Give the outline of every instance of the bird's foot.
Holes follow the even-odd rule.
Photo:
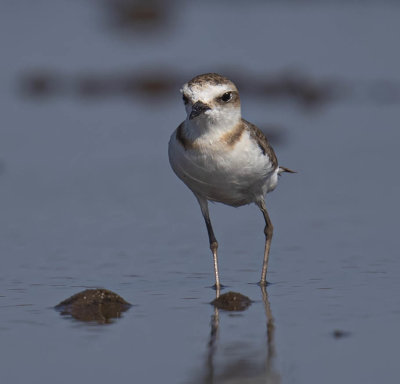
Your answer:
[[[260,280],[257,284],[258,285],[261,287],[266,287],[270,285],[272,283],[267,282],[269,281],[264,280]]]
[[[222,290],[222,289],[226,288],[226,286],[221,284],[217,285],[218,284],[214,284],[214,285],[210,287],[216,291]]]

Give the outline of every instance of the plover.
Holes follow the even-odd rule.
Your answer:
[[[209,214],[208,201],[217,202],[235,207],[255,203],[261,211],[265,220],[265,247],[260,284],[265,286],[273,228],[265,203],[265,195],[277,187],[278,175],[283,172],[294,173],[289,169],[278,165],[277,157],[264,134],[254,125],[242,118],[239,93],[234,83],[225,77],[215,73],[207,73],[195,77],[183,85],[181,91],[187,115],[185,119],[172,134],[169,143],[169,159],[172,169],[194,194],[198,201],[207,227],[210,246],[213,256],[215,276],[215,287],[220,288],[217,251],[218,243],[214,234]]]

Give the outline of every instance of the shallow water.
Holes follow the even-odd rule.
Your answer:
[[[4,2],[0,5],[0,39],[3,49],[0,67],[2,122],[0,129],[0,336],[0,383],[42,382],[105,382],[118,381],[181,383],[215,382],[350,383],[397,383],[400,307],[398,223],[400,111],[396,86],[400,81],[400,56],[395,38],[400,34],[400,9],[393,2],[363,5],[307,3],[299,6],[257,2],[252,6],[219,2],[211,13],[197,2],[174,3],[161,30],[149,24],[129,31],[113,27],[100,5],[82,1],[68,2],[43,1],[33,8],[28,1]],[[263,246],[263,219],[255,206],[233,208],[212,204],[211,215],[220,247],[220,274],[227,289],[242,293],[254,301],[246,311],[236,313],[217,311],[209,303],[214,299],[212,262],[204,223],[194,197],[170,170],[167,158],[168,136],[185,116],[177,86],[155,95],[113,93],[99,97],[78,94],[77,78],[94,74],[142,73],[148,67],[184,81],[201,72],[226,70],[252,79],[286,71],[305,72],[317,83],[332,78],[346,90],[336,98],[318,106],[305,106],[290,97],[270,98],[247,90],[242,93],[243,117],[261,126],[276,125],[274,146],[281,164],[297,170],[297,175],[285,175],[267,201],[275,229],[266,294],[255,283],[260,277]],[[53,308],[58,302],[87,287],[103,287],[115,291],[134,305],[122,318],[107,326],[83,323],[60,316]],[[63,91],[39,95],[26,95],[23,77],[37,70],[54,73],[63,79]]]

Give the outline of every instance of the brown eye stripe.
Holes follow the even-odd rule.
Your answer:
[[[220,103],[226,104],[231,103],[236,104],[241,101],[240,100],[238,91],[228,91],[230,92],[226,92],[222,95],[217,98],[217,101]],[[227,93],[230,93],[231,96],[229,100],[225,101],[224,101],[222,97]]]
[[[232,94],[229,103],[231,103],[235,105],[240,104],[240,99],[238,91],[232,91],[231,94]]]

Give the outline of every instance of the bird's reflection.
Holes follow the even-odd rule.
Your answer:
[[[226,312],[226,310],[221,310],[214,303],[214,309],[211,318],[211,329],[207,347],[207,352],[205,366],[200,375],[196,378],[194,382],[205,383],[217,383],[246,382],[251,379],[251,383],[280,383],[280,376],[274,366],[274,360],[276,356],[276,350],[274,341],[275,329],[275,324],[271,309],[267,291],[265,287],[261,287],[262,305],[263,305],[266,318],[266,333],[263,334],[265,341],[261,351],[254,347],[253,343],[250,341],[241,342],[232,348],[226,348],[219,339],[219,333],[222,336],[224,328],[224,314],[220,320],[221,312]],[[220,298],[220,291],[216,290],[216,299]],[[266,358],[259,359],[264,353]]]
[[[272,370],[272,364],[276,353],[275,350],[275,338],[274,340],[275,332],[275,324],[271,309],[267,291],[265,286],[261,286],[262,297],[267,323],[266,322],[267,332],[267,345],[266,368],[268,370]]]
[[[216,342],[218,337],[219,321],[219,311],[218,307],[214,304],[214,312],[211,318],[211,326],[210,337],[208,342],[207,365],[207,371],[206,369],[207,374],[205,382],[208,383],[213,383],[214,373],[214,357],[216,350]],[[216,288],[216,299],[218,299],[220,295],[220,288]]]

